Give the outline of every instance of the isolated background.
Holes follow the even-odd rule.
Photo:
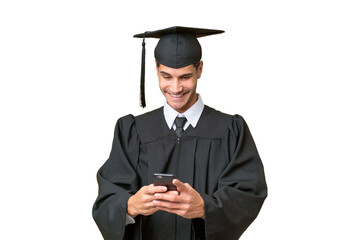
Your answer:
[[[226,30],[225,34],[199,39],[203,47],[204,73],[199,83],[198,90],[206,104],[231,114],[239,113],[247,120],[264,163],[270,193],[259,216],[241,238],[245,240],[262,239],[292,240],[315,239],[360,239],[359,230],[359,155],[360,116],[359,112],[360,48],[360,11],[359,2],[346,0],[258,1],[95,1],[88,0],[33,1],[5,0],[0,2],[0,174],[1,194],[0,203],[1,239],[102,239],[91,215],[91,208],[97,194],[96,172],[109,155],[115,123],[118,118],[129,113],[136,115],[161,106],[164,100],[158,88],[153,57],[154,40],[147,40],[147,73],[146,88],[148,108],[139,108],[139,90],[141,39],[134,39],[132,35],[148,30],[155,30],[176,25],[221,29]]]

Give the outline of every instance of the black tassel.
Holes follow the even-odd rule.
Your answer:
[[[140,90],[140,95],[141,107],[145,108],[146,107],[145,96],[145,33],[144,36],[142,44],[142,55],[141,72]]]

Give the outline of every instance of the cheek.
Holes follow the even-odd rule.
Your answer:
[[[159,80],[159,87],[162,92],[164,92],[167,87],[167,86],[166,82]]]
[[[188,89],[190,89],[194,91],[196,90],[197,82],[196,81],[193,81],[189,82],[188,86],[187,84]]]

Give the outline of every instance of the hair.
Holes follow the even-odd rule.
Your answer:
[[[196,69],[197,71],[200,65],[201,61],[198,62],[193,64],[192,64]],[[160,65],[160,64],[157,60],[156,62],[156,66],[159,67]]]

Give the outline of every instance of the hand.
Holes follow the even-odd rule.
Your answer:
[[[166,211],[170,213],[173,213],[188,219],[199,218],[203,218],[204,220],[205,215],[204,206],[204,202],[200,194],[187,183],[183,183],[175,178],[172,183],[177,186],[177,191],[171,191],[164,193],[155,193],[155,199],[153,202],[156,207],[156,209]]]
[[[152,184],[147,186],[143,186],[137,193],[129,198],[127,205],[127,213],[133,218],[140,214],[146,216],[151,215],[158,210],[153,202],[155,193],[162,193],[167,191],[167,188],[163,186],[155,186]]]

